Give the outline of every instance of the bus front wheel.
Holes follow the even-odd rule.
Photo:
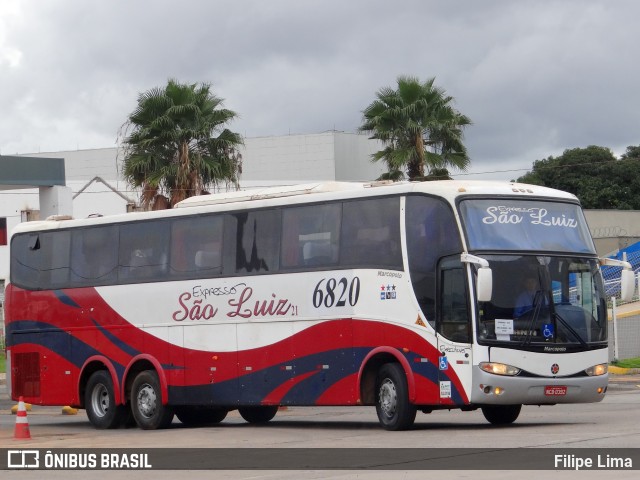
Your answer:
[[[481,408],[483,414],[487,421],[494,425],[504,425],[513,423],[518,417],[520,413],[522,405],[486,405]]]
[[[407,381],[404,370],[400,364],[396,363],[387,363],[382,366],[377,375],[375,392],[376,396],[376,410],[380,423],[384,429],[392,431],[405,430],[411,427],[415,420],[417,408],[409,402],[408,387]]]
[[[133,381],[131,389],[131,407],[134,418],[139,427],[144,430],[152,430],[166,428],[170,425],[173,419],[174,413],[173,409],[167,405],[163,405],[163,402],[159,379],[157,373],[151,370],[139,372]]]
[[[85,397],[84,399],[87,416],[92,425],[99,429],[108,429],[117,428],[125,422],[129,413],[125,405],[116,405],[113,383],[111,376],[106,370],[100,370],[95,372],[90,376],[85,389]]]

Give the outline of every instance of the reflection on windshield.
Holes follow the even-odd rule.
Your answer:
[[[478,335],[480,341],[519,343],[524,346],[531,344],[579,344],[584,346],[606,341],[606,306],[596,260],[591,259],[541,256],[495,256],[484,256],[489,262],[493,272],[494,287],[492,301],[480,304]]]

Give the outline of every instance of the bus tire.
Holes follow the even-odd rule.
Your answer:
[[[263,424],[268,422],[273,419],[276,414],[278,410],[278,406],[251,406],[247,407],[239,407],[238,410],[243,419],[250,423],[257,424]]]
[[[125,405],[116,405],[113,383],[112,379],[108,371],[104,370],[98,370],[91,375],[86,385],[84,397],[85,407],[88,419],[95,428],[102,429],[110,429],[117,428],[125,422],[129,413]]]
[[[486,405],[481,407],[482,412],[487,421],[494,425],[505,425],[513,423],[518,417],[520,413],[522,405],[516,404],[518,405]]]
[[[380,424],[384,429],[392,431],[406,430],[412,426],[415,420],[417,408],[409,402],[407,379],[404,370],[400,364],[396,363],[387,363],[382,366],[377,375],[375,391],[376,410]]]
[[[167,428],[171,424],[174,414],[173,409],[167,405],[163,405],[163,401],[160,384],[157,373],[152,370],[146,370],[137,374],[133,381],[131,388],[131,407],[134,418],[138,426],[144,430],[151,430]]]
[[[200,406],[181,406],[175,408],[175,413],[179,420],[185,425],[190,426],[194,426],[220,423],[224,420],[229,410],[222,408]]]

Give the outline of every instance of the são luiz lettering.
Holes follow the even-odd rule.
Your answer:
[[[633,469],[633,463],[632,458],[628,457],[615,457],[608,454],[604,455],[598,454],[595,459],[591,457],[582,457],[571,454],[558,454],[554,456],[554,467],[560,469],[572,469],[576,470],[587,469]]]
[[[282,316],[297,316],[298,308],[285,298],[278,298],[275,294],[271,294],[271,298],[266,300],[252,300],[253,288],[245,286],[238,296],[233,296],[226,302],[231,309],[225,313],[228,318],[240,317],[245,319],[259,317]],[[180,309],[173,312],[172,317],[174,321],[181,322],[187,320],[211,320],[218,315],[219,309],[201,298],[197,298],[192,292],[183,292],[178,299]]]

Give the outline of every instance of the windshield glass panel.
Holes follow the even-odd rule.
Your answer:
[[[469,250],[497,250],[596,253],[583,213],[578,205],[569,203],[548,202],[529,200],[503,199],[470,199],[460,202],[460,209],[469,245]]]
[[[480,342],[517,344],[524,346],[532,344],[569,344],[585,346],[604,343],[607,339],[606,304],[596,259],[544,256],[514,256],[486,255],[493,273],[493,294],[491,302],[479,303],[478,338]]]

